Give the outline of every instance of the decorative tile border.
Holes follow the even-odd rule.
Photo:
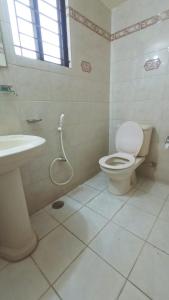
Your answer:
[[[91,63],[86,61],[82,61],[81,64],[81,68],[83,72],[91,73],[92,69]]]
[[[158,15],[152,16],[154,17],[149,18],[137,23],[123,29],[119,31],[112,34],[111,35],[111,41],[114,41],[119,39],[128,35],[144,29],[154,25],[158,23],[169,19],[169,10],[167,10]]]
[[[69,14],[71,18],[80,23],[91,30],[92,31],[99,35],[105,39],[109,41],[111,41],[111,34],[87,18],[71,7],[69,7]]]
[[[167,20],[169,20],[169,10],[167,10],[157,15],[153,16],[149,18],[127,27],[123,29],[112,34],[108,32],[96,24],[80,13],[76,10],[71,7],[69,7],[69,16],[76,21],[80,23],[92,31],[109,41],[114,41],[141,30],[145,29],[158,23]]]
[[[161,61],[158,57],[157,59],[153,59],[149,60],[146,61],[144,67],[146,72],[147,71],[151,71],[155,69],[159,69],[160,66],[162,62]]]

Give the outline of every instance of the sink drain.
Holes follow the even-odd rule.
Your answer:
[[[62,201],[55,201],[57,202],[53,203],[52,208],[55,209],[59,209],[63,207],[64,206],[64,202]]]

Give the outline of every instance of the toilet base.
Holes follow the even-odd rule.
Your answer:
[[[143,157],[137,157],[133,166],[132,167],[120,170],[114,170],[106,168],[105,168],[101,165],[100,164],[101,169],[109,178],[109,186],[108,188],[111,193],[115,195],[124,195],[128,193],[137,183],[136,170],[143,162],[146,159]]]
[[[131,178],[130,177],[123,180],[117,181],[113,180],[113,182],[110,177],[109,180],[108,189],[112,194],[117,195],[124,195],[126,194],[131,190],[132,186],[131,182]]]
[[[132,187],[136,185],[137,183],[137,178],[136,173],[134,170],[133,173],[131,177],[131,183]]]

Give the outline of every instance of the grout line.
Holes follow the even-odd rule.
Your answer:
[[[35,259],[31,256],[30,257],[37,268],[41,274],[47,282],[49,286],[47,290],[40,296],[38,300],[39,300],[47,293],[50,288],[54,289],[54,290],[59,298],[61,300],[62,300],[61,296],[59,295],[57,291],[56,292],[53,286],[53,283],[50,282],[44,272],[43,272],[38,264]]]
[[[44,68],[38,65],[32,64],[28,64],[24,62],[21,62],[20,64],[13,62],[12,62],[7,65],[12,66],[14,66],[18,68],[25,68],[25,64],[28,69],[32,69],[48,73],[55,73],[56,75],[59,74],[59,76],[63,76],[69,77],[75,79],[79,79],[79,77],[85,81],[85,82],[89,81],[89,79],[84,76],[81,72],[79,74],[77,70],[76,73],[70,72],[73,69],[71,69],[66,70],[66,72],[59,67],[58,69],[53,68],[49,68],[49,66],[44,67]],[[90,81],[92,80],[93,81],[96,83],[100,83],[100,79],[96,78],[98,77],[93,77]],[[109,83],[109,78],[105,81],[103,77],[102,80],[103,78],[102,82],[105,84]],[[167,49],[167,47],[163,48],[161,49]],[[65,103],[66,101],[66,100],[64,101]],[[79,100],[75,101],[78,102],[78,101]],[[61,102],[63,102],[62,101],[58,101]],[[39,100],[42,101],[44,100]],[[108,102],[110,101],[105,101]]]
[[[168,197],[167,195],[166,199],[161,207],[161,208],[155,219],[149,232],[141,248],[133,266],[130,271],[128,275],[127,280],[128,281],[131,283],[147,296],[148,296],[149,299],[153,299],[149,296],[143,291],[134,284],[129,278],[138,261],[142,253],[143,249],[144,249],[146,244],[148,243],[149,244],[147,241],[152,232],[155,225],[162,210],[166,202],[167,202]],[[120,295],[119,296],[120,298]]]
[[[57,278],[52,284],[52,286],[56,283],[58,279],[62,276],[73,263],[87,248],[89,249],[94,253],[103,261],[113,269],[117,272],[124,278],[125,278],[123,274],[122,274],[111,265],[105,260],[91,249],[89,245],[96,237],[111,221],[112,220],[107,220],[106,224],[105,224],[89,242],[90,243],[86,243],[83,241],[72,232],[68,229],[70,228],[65,227],[64,223],[60,223],[60,227],[61,226],[66,230],[69,232],[76,238],[86,246],[82,249],[82,250],[64,270]],[[78,210],[79,212],[84,206],[85,208],[86,204],[93,200],[96,197],[104,191],[100,191],[100,193],[92,198],[86,203]],[[125,201],[124,203],[120,209],[118,211],[127,203]],[[71,199],[76,200],[74,199],[69,196]],[[75,213],[72,214],[75,214],[77,212],[77,210]]]
[[[53,286],[56,282],[63,274],[69,267],[83,252],[87,247],[87,245],[73,234],[65,227],[61,224],[57,227],[59,227],[59,226],[64,228],[65,229],[70,233],[77,239],[82,243],[84,244],[84,247],[79,253],[71,262],[61,273],[57,278],[58,279],[56,279],[51,283],[45,274],[41,269],[37,262],[36,261],[33,257],[32,254],[30,257],[38,269],[49,285],[49,287],[55,288]],[[57,291],[56,290],[58,297],[62,300],[61,296],[59,295]]]
[[[86,248],[83,249],[86,250],[88,248],[94,253],[107,264],[117,272],[124,278],[126,278],[125,276],[116,269],[110,264],[102,257],[91,248],[90,247],[91,242],[95,239],[108,224],[112,222],[111,221],[115,214],[119,212],[122,208],[123,207],[125,206],[127,201],[128,201],[128,198],[121,207],[114,213],[112,218],[109,220],[107,220],[106,224],[101,228],[91,240],[87,243],[86,243],[83,241],[72,232],[68,229],[70,228],[65,227],[63,223],[62,226],[72,234],[83,243],[86,245]],[[96,195],[94,198],[97,197]],[[86,204],[83,206],[84,207]],[[75,259],[76,261],[76,258]]]
[[[94,213],[98,215],[108,221],[111,219],[107,217],[106,217],[95,209],[87,205],[84,206],[89,209]]]
[[[98,257],[103,261],[116,272],[122,277],[125,279],[127,278],[123,275],[125,274],[123,274],[111,264],[98,253],[92,248],[91,249],[90,245],[88,245],[87,248],[91,251]]]
[[[68,228],[64,225],[64,221],[61,225],[72,234],[88,247],[91,243],[104,229],[109,223],[111,223],[113,217],[126,205],[126,202],[124,202],[124,204],[115,212],[111,218],[111,219],[106,219],[108,218],[104,217],[95,211],[93,212],[102,217],[107,221],[103,227],[94,235],[92,239],[88,242],[87,243],[82,240]],[[85,204],[84,205],[84,206],[79,209],[79,212],[82,208],[86,207],[92,211],[94,210],[90,209],[90,207],[86,206],[87,204],[91,201],[89,200],[90,201]],[[96,196],[95,197],[90,200],[92,200],[98,196],[98,195]]]
[[[162,252],[166,255],[169,256],[169,253],[155,245],[148,241],[146,241],[146,244],[150,245],[157,250],[161,251]]]
[[[128,280],[141,254],[143,249],[147,242],[147,240],[153,229],[156,221],[162,210],[168,198],[168,196],[167,195],[166,199],[163,204],[157,216],[154,217],[156,217],[154,222],[153,223],[149,233],[146,238],[145,240],[141,238],[142,241],[143,241],[143,244],[133,265],[133,266],[130,271],[127,277],[127,278],[117,270],[114,266],[110,265],[116,271],[123,277],[126,279],[126,283],[125,281],[124,285],[120,291],[119,295],[118,295],[117,299],[119,299],[120,296],[125,287]],[[124,204],[113,216],[109,221],[97,234],[94,238],[96,238],[96,237],[110,222],[114,222],[112,220],[117,213],[128,203],[129,199],[131,199],[134,194],[140,188],[136,187],[136,189],[134,193],[130,196]],[[109,263],[105,260],[97,253],[91,248],[90,247],[90,243],[92,242],[91,240],[87,248],[89,248],[97,255],[103,260],[106,262],[104,263]],[[144,293],[145,292],[139,289],[146,297],[147,295],[150,300],[151,298],[149,296]],[[122,226],[119,226],[125,230],[127,229]],[[132,235],[133,233],[128,230],[126,231],[130,232]],[[134,234],[136,237],[140,239],[137,235]]]
[[[37,299],[40,300],[41,300],[44,295],[45,297],[46,292],[47,293],[51,288],[56,295],[57,295],[60,300],[63,300],[56,290],[55,290],[53,286],[49,286],[49,288]]]
[[[47,213],[49,216],[50,216],[61,225],[65,224],[63,223],[65,222],[75,214],[81,210],[83,208],[87,206],[85,205],[91,201],[100,194],[100,193],[98,194],[92,198],[87,202],[82,204],[81,202],[69,196],[66,196],[77,203],[81,205],[81,207],[73,212],[63,220],[61,221],[60,221],[55,217],[51,214],[50,213],[49,211],[45,210],[45,207],[44,209]],[[53,202],[51,204],[58,200],[60,199],[58,199]]]
[[[146,242],[144,241],[143,245],[141,247],[136,259],[135,260],[131,269],[130,272],[129,272],[127,277],[126,278],[126,284],[127,282],[128,281],[131,274],[139,258],[141,254],[143,249]],[[117,298],[118,300],[120,296],[123,290],[123,288],[119,294],[118,298]]]
[[[0,269],[0,273],[6,268],[7,268],[8,265],[10,265],[10,261],[9,263],[7,260],[5,260],[6,264]],[[3,257],[2,259],[4,260]],[[1,257],[0,256],[0,258],[1,258]]]
[[[77,239],[82,243],[85,245],[86,248],[88,245],[87,243],[82,240],[74,233],[68,228],[63,224],[61,224],[62,227]]]
[[[38,296],[38,300],[39,300],[48,292],[51,287],[49,286],[47,290],[39,297]]]
[[[148,295],[142,290],[132,282],[130,280],[126,280],[126,282],[125,287],[127,283],[130,283],[132,285],[144,295],[149,299],[151,300],[155,300]],[[117,299],[118,300],[121,295],[121,293]]]
[[[56,283],[58,279],[62,276],[73,263],[87,248],[89,249],[103,261],[118,273],[124,278],[126,279],[126,277],[121,273],[113,266],[110,264],[102,257],[91,248],[90,249],[90,244],[109,223],[111,223],[112,219],[126,204],[130,198],[130,195],[129,197],[119,209],[115,212],[110,220],[107,220],[107,222],[105,224],[96,234],[88,243],[86,243],[83,241],[72,232],[68,229],[70,228],[65,227],[64,223],[60,223],[60,227],[61,226],[81,242],[86,246],[82,249],[82,250],[64,270],[57,278],[52,284],[52,286]],[[92,198],[86,203],[78,210],[79,211],[84,207],[91,201],[104,191],[100,191],[100,193]],[[43,276],[46,278],[45,274],[43,273],[38,265],[34,260],[33,257],[32,259],[35,263]],[[51,283],[47,280],[48,282],[51,287]],[[68,196],[72,199],[76,201],[76,200]],[[54,231],[58,226],[53,230],[51,231]],[[75,213],[72,214],[76,214],[77,210]],[[79,203],[78,200],[77,202]],[[53,218],[56,220],[54,217]]]
[[[112,224],[113,224],[120,227],[122,229],[127,232],[131,234],[136,238],[139,239],[144,242],[146,241],[144,238],[131,231],[125,227],[118,223],[117,223],[113,220],[111,220]]]
[[[129,278],[137,262],[140,257],[144,247],[147,244],[151,245],[153,248],[157,249],[167,255],[169,255],[168,253],[154,245],[149,242],[148,239],[152,232],[155,225],[158,220],[162,210],[168,200],[168,195],[167,195],[161,208],[154,221],[150,231],[147,236],[145,240],[136,235],[132,232],[131,232],[124,227],[118,224],[117,225],[135,236],[140,239],[144,242],[135,261],[135,262],[127,277],[126,277],[113,266],[110,264],[102,257],[90,247],[91,242],[104,230],[107,225],[112,223],[116,224],[113,220],[113,219],[118,212],[125,206],[126,206],[129,200],[133,195],[129,196],[129,197],[119,209],[115,212],[111,218],[112,219],[108,219],[101,215],[101,216],[105,218],[107,221],[106,223],[97,233],[87,244],[83,241],[73,233],[66,227],[65,227],[63,223],[73,215],[78,212],[83,208],[86,207],[92,210],[91,208],[86,205],[90,202],[104,191],[96,190],[100,192],[96,195],[97,196],[92,197],[89,201],[85,203],[77,210],[63,221],[61,222],[57,220],[54,216],[49,213],[44,209],[45,212],[56,221],[58,222],[58,223],[55,228],[48,232],[45,236],[40,239],[40,241],[60,226],[61,226],[66,230],[72,234],[73,236],[84,244],[84,247],[79,253],[72,261],[57,278],[53,283],[50,283],[50,282],[43,271],[41,269],[32,256],[32,254],[30,257],[38,269],[49,285],[48,289],[44,292],[44,294],[40,296],[39,300],[40,300],[45,293],[51,288],[55,291],[60,300],[62,300],[61,296],[59,294],[55,289],[53,286],[57,281],[68,269],[76,260],[77,258],[81,256],[86,249],[89,249],[103,261],[108,265],[115,271],[122,276],[125,280],[123,287],[121,289],[117,298],[118,300],[127,283],[128,281],[147,297],[151,300],[153,299],[149,296],[132,282]],[[10,263],[7,263],[0,271],[0,272],[4,270]],[[77,202],[81,204],[80,202],[69,196],[68,197]],[[99,215],[100,215],[97,211],[94,212]],[[138,186],[136,189],[140,190],[139,189]]]
[[[84,247],[79,253],[64,270],[57,278],[53,283],[50,283],[46,276],[34,259],[32,256],[30,256],[32,260],[37,267],[40,272],[48,283],[49,284],[49,288],[47,290],[44,294],[48,291],[51,286],[55,291],[58,297],[62,300],[61,296],[59,294],[55,289],[53,286],[57,281],[68,269],[76,260],[86,249],[89,249],[103,261],[108,265],[115,271],[122,276],[125,280],[123,287],[122,287],[118,296],[117,298],[118,300],[120,296],[125,287],[127,282],[129,282],[139,290],[147,297],[151,300],[153,299],[149,297],[149,296],[132,282],[129,279],[130,276],[142,252],[142,251],[146,244],[152,244],[148,242],[148,239],[161,212],[168,199],[168,195],[166,198],[159,212],[154,221],[150,231],[145,240],[139,237],[128,230],[124,227],[118,224],[117,225],[135,236],[140,239],[144,242],[134,263],[127,277],[126,277],[113,266],[110,264],[102,257],[90,247],[91,242],[103,231],[108,224],[116,224],[113,220],[114,216],[126,205],[133,194],[130,196],[128,198],[120,208],[115,212],[111,218],[112,219],[107,219],[103,216],[107,221],[105,224],[87,244],[83,241],[68,229],[63,223],[73,215],[78,212],[83,208],[86,207],[90,209],[91,208],[86,205],[90,202],[95,198],[102,193],[103,193],[103,190],[93,197],[87,202],[82,205],[79,209],[74,212],[63,221],[61,222],[57,220],[54,216],[49,213],[44,209],[46,213],[56,221],[58,222],[57,226],[54,228],[44,236],[41,240],[49,234],[60,226],[61,226],[66,230],[72,234],[78,240],[83,243]],[[80,202],[69,196],[68,197],[77,202],[81,204]],[[151,245],[155,248],[156,248],[165,253],[164,251],[153,245]],[[99,215],[101,215],[96,211],[94,212]],[[39,299],[43,296],[41,294],[41,296]],[[5,268],[8,264],[4,267]]]
[[[55,290],[53,286],[52,287],[53,289],[56,294],[60,300],[64,300],[63,299],[58,292],[58,291]]]
[[[150,235],[152,232],[154,227],[157,222],[157,220],[158,220],[161,213],[168,199],[168,197],[167,195],[162,205],[160,210],[159,211],[159,212],[156,217],[152,227],[146,239],[147,243],[148,241],[148,240],[150,236]]]
[[[83,248],[79,253],[71,262],[60,274],[57,278],[57,280],[56,278],[52,284],[53,287],[55,284],[59,279],[69,268],[76,260],[76,259],[80,257],[87,248],[87,246]]]
[[[60,223],[58,222],[58,224],[56,224],[56,226],[53,227],[50,231],[48,231],[49,232],[42,236],[41,238],[38,237],[38,242],[39,242],[44,239],[44,238],[47,237],[47,235],[48,235],[51,233],[58,227],[60,226]],[[37,231],[34,229],[35,232]],[[56,221],[56,218],[55,221]],[[37,234],[37,233],[36,233]],[[37,236],[38,236],[38,235]]]
[[[58,222],[58,224],[44,236],[38,240],[40,241],[44,239],[46,237],[56,229],[61,226],[65,229],[81,242],[86,246],[89,244],[87,244],[82,240],[78,237],[64,225],[65,222],[75,214],[81,210],[82,208],[86,207],[86,204],[93,200],[96,197],[102,192],[100,190],[99,192],[96,196],[92,197],[89,201],[81,205],[81,207],[77,210],[76,210],[70,215],[62,221],[60,221],[57,219],[45,209],[47,208],[45,207],[41,210],[43,210],[54,220]],[[80,202],[76,200],[69,196],[67,196],[67,197],[76,202],[79,204],[81,204]],[[54,202],[57,201],[56,199]],[[52,201],[51,205],[53,203]],[[48,206],[51,204],[47,205]]]
[[[38,269],[43,277],[44,277],[47,282],[50,288],[51,284],[50,281],[48,279],[37,263],[35,259],[34,259],[32,255],[30,257],[35,265]]]

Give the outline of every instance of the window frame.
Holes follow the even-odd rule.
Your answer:
[[[50,61],[44,58],[45,54],[43,50],[43,41],[41,31],[41,27],[42,29],[40,22],[40,14],[38,4],[38,0],[31,0],[32,6],[32,15],[34,34],[37,58],[33,59],[35,61],[43,61],[46,63],[69,68],[70,66],[69,54],[68,41],[67,23],[66,4],[66,0],[56,0],[58,8],[57,10],[58,16],[59,33],[60,45],[60,57],[61,63],[58,63]],[[32,59],[26,56],[17,54],[15,52],[15,55],[21,57],[25,59]],[[13,42],[13,47],[19,47],[20,46],[16,46]],[[44,2],[49,3],[47,1],[43,0]],[[18,20],[17,15],[16,16],[16,20]],[[21,47],[22,50],[25,47]],[[18,27],[18,31],[19,33],[19,29]]]

